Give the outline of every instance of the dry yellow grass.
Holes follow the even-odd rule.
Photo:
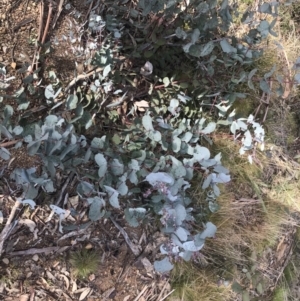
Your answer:
[[[222,187],[218,203],[221,209],[208,218],[219,228],[215,239],[207,240],[203,252],[203,260],[205,267],[197,268],[190,264],[178,264],[172,275],[172,280],[177,293],[177,301],[200,300],[197,296],[201,296],[201,301],[216,300],[233,300],[234,295],[228,287],[218,287],[215,282],[222,277],[227,281],[242,280],[244,276],[236,266],[252,266],[257,258],[250,257],[254,254],[258,254],[269,248],[274,248],[282,232],[284,227],[293,223],[289,218],[291,212],[300,212],[300,181],[300,167],[286,154],[297,134],[298,126],[291,103],[298,92],[296,88],[289,85],[284,85],[284,100],[277,97],[275,91],[280,85],[273,81],[272,88],[274,92],[271,96],[267,119],[264,125],[267,133],[267,145],[268,155],[257,152],[257,164],[250,165],[246,159],[238,155],[239,146],[231,142],[228,138],[214,137],[213,152],[221,152],[223,157],[222,164],[230,170],[232,180],[230,184]],[[257,76],[262,77],[276,65],[275,76],[283,73],[285,82],[292,81],[295,72],[292,68],[295,61],[300,55],[300,37],[292,20],[289,31],[284,31],[278,24],[279,37],[269,37],[263,46],[264,50],[264,56],[256,62],[252,69],[258,68]],[[298,300],[293,297],[289,285],[295,278],[299,277],[299,267],[292,259],[274,293],[272,301]],[[247,85],[242,85],[243,91],[238,91],[247,94],[247,98],[234,105],[239,113],[254,113],[260,102],[261,93],[251,91]],[[200,203],[205,202],[205,194],[201,189],[197,188],[192,191],[192,197]],[[264,106],[257,113],[257,117],[264,116]],[[194,187],[199,187],[198,178]],[[219,294],[224,294],[222,299]]]

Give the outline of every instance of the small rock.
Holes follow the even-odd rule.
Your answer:
[[[9,264],[9,260],[6,258],[5,258],[1,261],[4,261],[2,262],[8,265]]]
[[[36,253],[32,258],[34,261],[38,261],[39,259],[39,257]]]

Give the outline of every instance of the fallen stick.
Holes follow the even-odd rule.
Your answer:
[[[22,203],[21,201],[16,200],[5,226],[0,235],[0,256],[2,255],[3,251],[3,246],[5,241],[8,237],[10,232],[15,224],[12,223],[17,209],[19,208]]]
[[[62,7],[64,2],[64,0],[60,0],[58,7],[57,12],[53,20],[53,24],[52,29],[54,29],[56,25],[58,19],[62,11]]]
[[[111,217],[110,218],[111,220],[121,233],[123,236],[127,244],[131,250],[132,252],[136,257],[140,255],[141,251],[139,247],[139,246],[136,245],[132,243],[128,235],[124,229]]]
[[[48,254],[54,251],[61,253],[71,247],[67,246],[61,247],[55,246],[54,247],[38,248],[32,248],[27,250],[23,250],[12,252],[7,255],[11,256],[28,255],[30,255],[45,253]]]
[[[18,142],[24,140],[22,139],[17,139],[19,140],[15,140],[6,142],[0,143],[0,147],[7,147],[13,145],[14,145]]]
[[[57,206],[59,206],[61,201],[62,201],[64,193],[65,193],[65,191],[69,184],[71,180],[75,174],[74,172],[71,172],[64,184],[62,188],[59,196],[55,204]]]
[[[65,90],[67,93],[68,91],[72,86],[76,84],[77,81],[84,79],[94,74],[95,73],[102,71],[104,69],[101,67],[99,67],[93,70],[88,73],[79,75],[69,83]]]

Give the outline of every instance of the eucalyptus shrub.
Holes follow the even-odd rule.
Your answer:
[[[188,190],[196,173],[202,176],[201,188],[207,192],[207,209],[214,213],[218,208],[217,199],[220,195],[219,185],[230,182],[229,170],[222,165],[220,153],[212,157],[209,148],[203,146],[203,139],[212,144],[210,136],[220,126],[229,126],[233,138],[240,146],[240,154],[248,154],[249,162],[254,161],[256,146],[264,147],[264,129],[251,115],[247,118],[236,118],[235,111],[229,111],[236,98],[246,96],[238,92],[240,83],[247,83],[250,89],[260,88],[263,92],[271,93],[269,82],[275,71],[275,67],[256,83],[252,80],[257,70],[251,68],[251,64],[262,54],[259,44],[269,34],[276,35],[273,30],[275,23],[265,16],[276,17],[279,2],[259,3],[260,19],[250,10],[241,18],[248,30],[242,37],[237,38],[231,28],[235,8],[226,0],[219,2],[215,0],[202,1],[198,0],[184,1],[140,0],[137,8],[129,11],[130,18],[136,20],[140,15],[163,14],[169,25],[171,34],[158,39],[152,35],[152,42],[146,46],[151,48],[144,55],[150,60],[145,65],[150,70],[141,70],[140,77],[149,84],[148,94],[155,105],[151,106],[142,116],[136,118],[119,133],[109,136],[94,137],[91,141],[75,129],[74,125],[79,122],[87,128],[92,126],[92,112],[99,115],[104,106],[109,117],[113,115],[111,110],[123,103],[128,92],[118,88],[124,85],[121,70],[114,70],[119,62],[116,56],[123,48],[113,46],[134,26],[139,30],[145,30],[131,22],[125,28],[118,18],[124,7],[115,1],[104,18],[92,11],[88,26],[89,47],[97,49],[93,58],[88,60],[98,71],[89,83],[86,79],[72,91],[71,86],[65,89],[66,99],[57,103],[54,102],[62,90],[61,84],[53,73],[49,73],[50,82],[45,88],[44,95],[53,112],[63,104],[67,110],[73,111],[73,119],[67,120],[53,113],[40,122],[24,125],[13,125],[10,120],[14,112],[11,106],[5,107],[0,128],[1,134],[10,139],[23,137],[14,147],[25,145],[29,154],[39,156],[43,164],[40,174],[35,168],[25,170],[20,168],[13,170],[10,176],[23,190],[22,196],[28,204],[37,197],[40,188],[48,193],[56,192],[56,175],[59,170],[65,177],[72,171],[80,181],[76,190],[81,199],[89,205],[89,217],[92,222],[111,215],[119,209],[133,228],[152,219],[166,236],[166,241],[159,247],[164,259],[154,262],[155,269],[163,273],[172,269],[174,261],[195,259],[205,244],[205,238],[215,237],[216,228],[203,213],[198,211],[195,201],[189,197]],[[160,50],[176,49],[171,53],[187,59],[195,67],[191,84],[176,83],[175,78],[159,74],[160,69],[156,69],[155,61],[160,58],[153,55]],[[97,41],[94,34],[105,29],[109,33],[101,48],[97,48]],[[26,93],[24,87],[16,94],[22,109],[27,108]],[[218,122],[210,121],[203,108],[217,108]],[[27,89],[38,88],[31,83],[38,79],[37,72],[28,78]],[[1,147],[0,157],[9,162],[10,150]],[[51,209],[59,215],[62,222],[65,210],[52,204]],[[278,96],[283,92],[283,79],[276,77],[279,83]],[[194,226],[197,216],[201,216],[203,225]],[[118,96],[118,100],[107,105],[106,99]],[[155,89],[155,84],[162,82],[163,92]],[[74,47],[74,51],[80,55],[84,55],[81,48]],[[181,89],[191,92],[192,97],[187,96]],[[189,114],[191,106],[196,113]],[[66,38],[72,42],[73,34]]]
[[[36,199],[39,188],[50,194],[56,190],[56,173],[59,171],[66,175],[71,172],[75,173],[79,180],[77,191],[78,195],[89,204],[89,219],[95,221],[113,214],[110,208],[121,209],[129,225],[135,227],[150,220],[157,220],[157,224],[167,237],[160,249],[165,258],[153,264],[158,272],[168,272],[173,266],[169,259],[180,259],[188,260],[195,258],[204,245],[206,237],[214,237],[217,227],[210,222],[202,219],[204,230],[200,231],[193,227],[196,216],[203,213],[194,209],[196,204],[188,195],[187,191],[195,174],[202,174],[202,189],[207,190],[208,209],[213,212],[218,209],[216,199],[220,196],[219,184],[230,182],[229,170],[221,164],[221,154],[212,157],[209,148],[200,145],[202,139],[207,138],[217,127],[216,122],[207,122],[205,118],[194,120],[177,118],[177,110],[190,98],[181,93],[177,99],[171,99],[169,109],[172,117],[167,120],[156,115],[154,111],[148,110],[142,118],[137,118],[133,124],[121,133],[117,141],[106,136],[94,137],[90,142],[85,136],[76,134],[73,124],[68,124],[64,119],[55,115],[48,115],[44,122],[35,123],[29,127],[13,126],[7,122],[1,125],[1,133],[10,139],[24,137],[15,145],[15,149],[25,144],[30,155],[38,155],[42,162],[42,171],[38,174],[36,168],[25,169],[15,168],[9,177],[24,189],[22,197],[28,201]],[[231,129],[235,136],[239,132],[241,147],[245,150],[251,150],[256,142],[258,125],[254,127],[253,139],[250,131],[254,120],[250,118],[247,123],[240,120],[231,122]],[[10,151],[2,147],[0,151],[0,157],[8,162],[10,158]],[[59,215],[61,223],[65,210],[51,204],[51,209]],[[260,139],[264,138],[259,131]],[[226,122],[230,123],[230,116]],[[60,231],[64,230],[60,224]]]

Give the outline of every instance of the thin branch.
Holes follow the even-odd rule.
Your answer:
[[[3,246],[5,241],[8,237],[10,232],[14,226],[13,221],[15,214],[17,210],[20,206],[22,204],[20,201],[16,200],[5,226],[0,235],[0,256],[2,255],[3,251]]]
[[[141,252],[140,247],[132,243],[128,235],[124,229],[111,217],[110,218],[111,220],[115,226],[116,226],[123,236],[127,244],[135,256],[139,256]]]
[[[68,92],[68,91],[72,86],[76,84],[77,81],[84,79],[89,77],[95,73],[102,71],[104,69],[101,67],[99,67],[94,70],[93,70],[88,73],[79,75],[68,84],[68,86],[67,86],[65,91]]]
[[[19,140],[15,140],[6,142],[0,143],[0,147],[8,147],[12,145],[14,145],[18,142],[24,140],[22,139],[17,139]]]
[[[58,19],[62,11],[62,7],[64,2],[64,0],[60,0],[58,7],[57,13],[56,14],[53,20],[53,24],[52,29],[54,29],[56,25]]]

